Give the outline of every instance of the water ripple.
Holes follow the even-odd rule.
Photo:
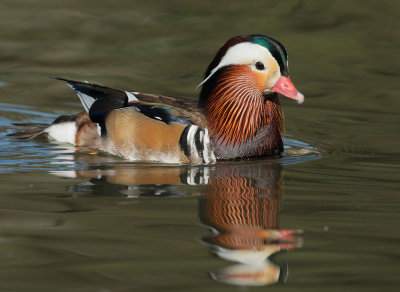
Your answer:
[[[96,155],[95,159],[84,150],[78,151],[74,146],[67,144],[50,143],[46,138],[40,138],[33,141],[20,140],[6,136],[17,130],[12,124],[13,121],[3,116],[0,120],[0,155],[1,159],[0,166],[0,173],[5,173],[35,170],[58,171],[73,171],[87,168],[94,164],[99,165],[109,165],[125,163],[130,166],[143,165],[143,163],[123,161],[117,157],[111,157],[108,155]],[[285,154],[278,158],[271,158],[277,163],[283,165],[289,165],[306,162],[317,159],[321,157],[317,149],[303,141],[297,140],[290,136],[284,139],[285,149]],[[58,115],[34,111],[31,106],[0,103],[0,111],[18,113],[22,115],[23,120],[40,123],[49,123]]]

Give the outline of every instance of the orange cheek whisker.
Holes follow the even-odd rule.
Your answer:
[[[239,117],[237,124],[242,125],[243,131],[249,131],[251,127],[251,122],[249,127],[248,125],[247,125],[249,121],[246,117],[251,111],[251,109],[250,105],[251,105],[250,101],[248,101],[248,97],[247,96],[243,98],[245,106],[241,107],[238,113],[238,117]],[[240,144],[242,141],[244,137],[237,136],[239,135],[239,131],[236,131],[235,140]],[[249,108],[250,106],[250,110]]]
[[[282,115],[278,101],[264,100],[262,84],[264,79],[262,75],[257,75],[247,67],[243,66],[239,66],[230,68],[221,76],[217,86],[211,93],[208,104],[206,108],[211,135],[224,147],[228,145],[234,147],[252,139],[259,129],[268,123],[276,123],[276,127],[281,134],[283,131],[283,126],[281,121]]]

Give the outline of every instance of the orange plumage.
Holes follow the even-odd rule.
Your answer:
[[[284,135],[284,129],[282,120],[283,114],[277,100],[271,100],[264,97],[262,88],[263,80],[263,75],[254,73],[248,66],[236,66],[227,68],[220,78],[209,98],[209,103],[206,109],[211,133],[218,142],[225,147],[230,144],[232,146],[239,145],[246,142],[254,136],[257,131],[268,123],[274,123],[280,134]]]

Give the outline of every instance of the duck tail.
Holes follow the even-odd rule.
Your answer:
[[[9,134],[6,136],[14,137],[20,139],[26,139],[26,140],[35,138],[36,137],[43,133],[50,126],[49,124],[35,123],[13,123],[15,126],[27,128],[26,130],[22,131],[18,131],[14,133]]]
[[[45,134],[55,140],[61,142],[65,142],[75,144],[76,133],[77,129],[76,121],[77,119],[77,115],[62,115],[55,119],[51,124],[37,123],[13,123],[13,125],[21,127],[28,128],[24,131],[19,131],[7,135],[9,136],[21,139],[32,139],[42,134]]]

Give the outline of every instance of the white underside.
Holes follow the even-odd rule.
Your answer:
[[[162,153],[158,151],[155,151],[147,149],[138,149],[131,144],[127,149],[122,148],[120,149],[116,147],[111,139],[105,138],[103,141],[103,150],[105,151],[132,161],[151,161],[172,164],[181,164],[179,153],[172,151],[168,153]]]
[[[47,133],[49,137],[59,142],[75,144],[76,142],[76,123],[74,122],[63,122],[65,123],[54,124],[49,126],[44,132],[46,132]]]
[[[164,163],[171,164],[180,164],[181,162],[178,155],[177,155],[173,153],[162,154],[160,153],[152,153],[154,154],[150,154],[146,159],[142,158],[141,159],[141,155],[135,156],[137,155],[132,154],[128,157],[127,158],[132,161],[151,161]]]

